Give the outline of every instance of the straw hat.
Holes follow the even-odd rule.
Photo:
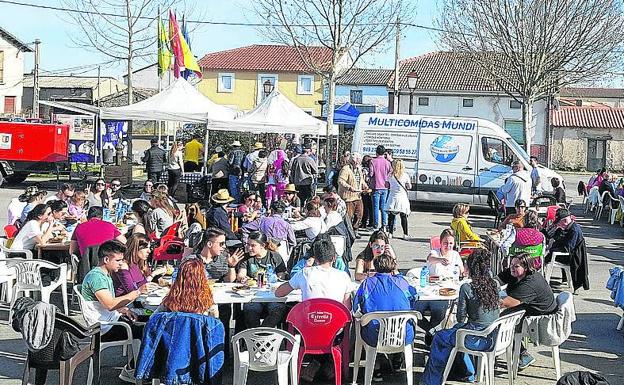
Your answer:
[[[19,194],[18,200],[22,202],[26,202],[36,195],[40,195],[45,196],[47,195],[47,191],[41,190],[39,190],[37,186],[31,186],[27,187],[24,193],[20,195]]]
[[[228,189],[219,189],[217,193],[212,195],[212,200],[216,203],[223,204],[231,202],[235,199],[230,196]]]
[[[236,147],[240,147],[241,145],[240,141],[236,140],[232,142],[231,146]]]
[[[296,190],[296,186],[293,184],[289,184],[285,187],[284,192],[297,193],[299,192]]]
[[[264,149],[264,145],[260,142],[256,142],[254,145],[254,150]]]

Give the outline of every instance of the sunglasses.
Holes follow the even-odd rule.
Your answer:
[[[105,186],[105,183],[98,182],[97,184],[96,182],[96,186]]]
[[[375,244],[373,246],[372,244],[372,249],[379,250],[384,249],[386,246],[385,245]]]
[[[121,184],[113,183],[115,184],[111,184],[111,187],[121,187]]]

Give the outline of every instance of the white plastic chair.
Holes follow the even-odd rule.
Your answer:
[[[587,199],[586,210],[585,212],[592,211],[600,204],[600,196],[599,189],[596,185],[590,189]]]
[[[513,374],[513,380],[517,379],[517,364],[519,363],[521,342],[523,338],[529,336],[528,329],[528,320],[530,319],[546,317],[552,317],[556,315],[556,313],[547,315],[526,317],[522,324],[522,332],[515,335],[514,348],[514,356],[515,370]],[[558,381],[561,376],[561,369],[560,360],[559,345],[555,346],[551,346],[552,353],[556,374],[556,381]],[[573,301],[573,295],[569,292],[563,291],[557,297],[557,304],[559,309],[568,302]]]
[[[479,331],[464,329],[459,329],[456,334],[456,343],[451,352],[444,371],[442,384],[445,383],[454,361],[457,353],[462,352],[479,357],[481,360],[479,367],[480,374],[486,373],[486,384],[491,385],[495,385],[494,367],[496,357],[506,353],[506,358],[509,380],[509,384],[513,385],[514,377],[514,370],[513,349],[512,342],[514,342],[515,327],[524,315],[524,310],[500,318],[484,330]],[[466,337],[471,336],[487,337],[497,329],[496,340],[491,351],[475,351],[466,347]]]
[[[619,201],[612,196],[609,191],[604,191],[600,197],[598,203],[595,218],[595,220],[600,220],[604,207],[604,202],[606,197],[609,198],[607,207],[609,208],[609,220],[612,225],[615,220],[615,216],[617,213],[618,209],[613,207],[613,203],[618,203]]]
[[[374,367],[377,353],[389,354],[392,353],[404,353],[408,385],[413,385],[413,343],[407,344],[405,342],[407,323],[412,321],[415,329],[419,319],[422,319],[422,315],[416,311],[394,311],[390,312],[373,312],[363,315],[360,320],[356,322],[356,340],[354,356],[354,366],[353,383],[356,384],[358,373],[362,348],[364,348],[366,353],[366,359],[365,376],[364,385],[370,385],[372,381]],[[361,328],[367,325],[374,320],[379,322],[379,334],[376,346],[369,346],[361,337]]]
[[[129,365],[133,356],[135,364],[137,363],[137,357],[139,352],[138,345],[133,345],[133,334],[131,328],[127,323],[115,321],[99,321],[100,325],[122,326],[126,331],[128,338],[123,340],[106,342],[101,342],[100,353],[110,347],[121,346],[123,355],[127,355]],[[81,292],[82,284],[78,284],[73,287],[74,291],[79,300],[79,306],[86,324],[87,320],[84,317],[84,310],[86,301]],[[132,356],[126,352],[129,348]]]
[[[281,240],[281,241],[278,247],[278,252],[282,258],[284,262],[285,265],[288,265],[288,262],[290,258],[290,249],[286,240]]]
[[[570,265],[556,261],[556,256],[568,256],[571,254],[564,252],[553,252],[551,261],[545,265],[544,269],[545,277],[546,281],[550,283],[550,281],[554,268],[562,268],[566,277],[569,288],[573,288],[572,283],[572,277]]]
[[[330,237],[333,244],[335,248],[337,258],[341,258],[343,255],[345,251],[346,245],[346,239],[344,236],[340,235],[331,235]]]
[[[288,385],[288,371],[290,368],[290,374],[291,384],[297,385],[297,358],[299,353],[300,339],[285,331],[273,328],[265,328],[261,327],[243,331],[235,335],[232,339],[232,344],[234,352],[234,364],[233,383],[237,385],[245,385],[249,370],[261,372],[273,371],[277,369],[278,385]],[[285,339],[292,347],[291,351],[280,349]],[[242,351],[241,340],[244,341],[247,350]]]
[[[18,254],[20,259],[21,258],[28,259],[33,259],[33,254],[31,250],[19,249],[11,249],[7,247],[6,246],[7,239],[3,238],[0,238],[0,253],[4,254],[7,258],[13,258],[10,256]]]
[[[63,263],[59,265],[43,260],[39,260],[16,258],[6,259],[7,266],[15,268],[16,282],[13,288],[11,307],[9,314],[9,320],[12,320],[13,310],[13,306],[17,298],[18,292],[24,292],[26,296],[31,291],[40,291],[42,302],[50,303],[50,295],[56,288],[60,287],[62,296],[64,314],[69,315],[68,309],[67,276],[67,265]],[[41,269],[43,268],[54,270],[58,270],[58,278],[45,287],[41,278]]]

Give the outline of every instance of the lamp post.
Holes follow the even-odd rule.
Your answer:
[[[271,81],[267,79],[263,84],[263,86],[264,96],[266,97],[273,91],[274,87],[274,86]]]
[[[326,100],[318,100],[317,102],[320,106],[320,116],[323,117],[323,113],[324,105],[328,103],[327,102]]]
[[[413,102],[413,98],[414,92],[417,86],[417,83],[419,79],[419,75],[415,72],[412,72],[407,75],[408,84],[408,88],[410,89],[409,111],[410,116],[412,113]]]

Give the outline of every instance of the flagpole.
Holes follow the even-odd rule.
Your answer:
[[[160,30],[162,25],[161,20],[161,11],[159,5],[157,11],[158,12],[157,21],[158,26],[157,27],[157,45],[159,48],[160,44],[161,30]],[[162,92],[162,77],[160,71],[160,65],[157,61],[158,88],[158,93]],[[160,144],[161,139],[162,125],[162,121],[158,120],[158,140]],[[160,58],[160,50],[158,53]]]

